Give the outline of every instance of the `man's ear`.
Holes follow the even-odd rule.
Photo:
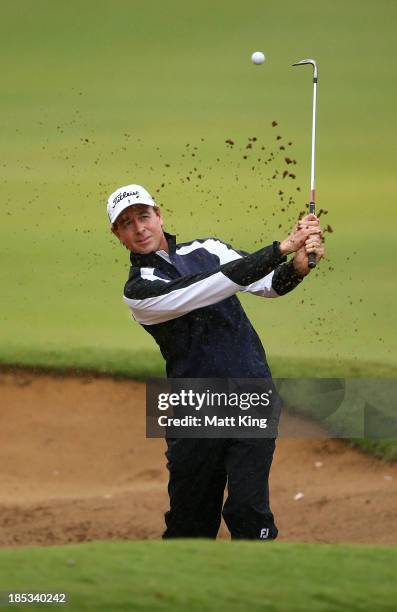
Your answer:
[[[112,226],[111,225],[110,230],[118,239],[120,239],[118,231],[116,227]]]
[[[121,239],[119,235],[119,232],[117,228],[112,226],[111,225],[110,231],[116,236],[119,241],[121,246],[123,246],[128,249],[125,244]]]
[[[164,222],[161,214],[161,210],[159,206],[155,206],[154,209],[155,214],[159,217],[161,224],[162,227],[164,224]]]

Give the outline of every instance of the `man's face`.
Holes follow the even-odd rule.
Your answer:
[[[143,205],[138,204],[127,207],[117,218],[111,230],[129,250],[135,253],[142,254],[146,254],[160,250],[168,251],[168,245],[163,232],[163,221],[161,215],[160,210],[151,206]]]

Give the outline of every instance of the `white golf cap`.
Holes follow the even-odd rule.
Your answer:
[[[156,206],[156,203],[154,199],[142,186],[135,184],[124,186],[119,188],[109,196],[107,206],[107,214],[112,225],[124,209],[132,205],[141,204],[152,206]]]

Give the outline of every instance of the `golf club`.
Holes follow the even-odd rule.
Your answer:
[[[309,213],[315,213],[315,146],[316,124],[316,99],[317,89],[318,73],[316,61],[312,59],[305,59],[292,64],[295,66],[310,64],[313,66],[313,101],[312,124],[312,136],[311,159],[311,175],[310,192]],[[309,258],[309,267],[313,269],[316,265],[316,257],[315,253],[309,253],[308,260]]]

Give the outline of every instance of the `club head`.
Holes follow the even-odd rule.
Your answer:
[[[317,79],[317,65],[315,60],[311,59],[303,59],[293,64],[293,66],[296,66],[310,64],[312,65],[314,70],[314,74],[313,75],[314,79]]]

